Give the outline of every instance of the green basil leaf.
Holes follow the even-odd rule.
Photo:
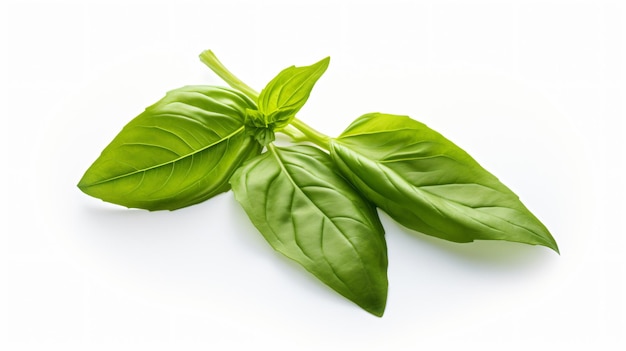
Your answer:
[[[87,194],[105,201],[125,206],[151,210],[176,209],[197,203],[230,189],[228,181],[236,168],[244,161],[260,153],[262,147],[245,133],[244,121],[246,109],[256,109],[254,102],[239,92],[224,88],[208,86],[188,86],[168,92],[164,98],[148,108],[124,127],[86,172],[77,186]]]
[[[292,66],[283,70],[274,79],[273,78],[261,92],[258,99],[258,104],[259,110],[265,117],[265,125],[274,124],[276,129],[286,126],[306,102],[316,82],[323,74],[326,70],[331,59],[327,57],[310,66],[298,67]]]
[[[375,113],[361,116],[343,132],[339,138],[331,140],[331,156],[341,172],[368,198],[402,225],[423,233],[456,242],[470,242],[476,239],[487,240],[504,240],[546,246],[558,252],[557,244],[545,226],[526,208],[515,194],[495,177],[483,168],[463,150],[427,126],[408,117]]]
[[[383,315],[387,294],[387,252],[383,229],[374,207],[334,170],[330,157],[319,149],[309,146],[295,146],[287,148],[280,148],[270,144],[267,152],[247,162],[237,170],[230,181],[236,198],[245,210],[253,223],[273,248],[287,257],[297,262],[327,285],[372,314],[379,316]]]

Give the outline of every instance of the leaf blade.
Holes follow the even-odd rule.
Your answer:
[[[333,170],[330,158],[320,150],[309,146],[299,146],[284,148],[270,146],[269,151],[249,161],[234,174],[231,181],[236,198],[260,232],[276,251],[297,262],[331,288],[371,313],[381,317],[385,307],[387,292],[387,256],[383,228],[373,207],[365,200]]]
[[[346,129],[340,137],[331,141],[331,156],[343,174],[372,201],[402,225],[426,234],[457,242],[470,242],[476,239],[485,240],[505,240],[545,246],[558,252],[558,246],[547,228],[524,206],[515,193],[477,163],[470,155],[438,133],[421,123],[407,117],[374,113],[362,116]]]
[[[260,146],[245,135],[243,120],[246,108],[254,107],[254,103],[242,94],[226,88],[199,86],[188,86],[168,92],[166,96],[129,122],[88,169],[78,184],[79,188],[87,194],[115,204],[151,210],[176,209],[198,203],[229,189],[228,180],[234,171],[243,161],[260,153]]]
[[[258,99],[259,111],[265,115],[268,123],[274,123],[279,122],[278,128],[286,125],[304,105],[308,99],[313,88],[317,81],[325,72],[331,59],[327,57],[312,65],[298,67],[292,66],[285,69],[269,82],[261,92]]]

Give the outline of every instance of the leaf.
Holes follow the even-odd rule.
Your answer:
[[[320,150],[310,146],[276,147],[270,144],[267,152],[249,161],[236,171],[231,180],[232,187],[236,198],[245,210],[253,223],[273,248],[301,265],[330,287],[374,315],[381,316],[384,311],[387,294],[387,255],[383,229],[376,212],[372,205],[358,194],[334,169],[329,156]]]
[[[331,59],[327,57],[312,65],[300,67],[291,66],[283,70],[273,79],[272,79],[261,92],[258,99],[258,104],[259,110],[265,118],[265,125],[274,124],[276,129],[286,126],[307,101],[312,90],[316,82],[323,74],[326,70]]]
[[[255,103],[242,94],[230,89],[208,86],[188,86],[168,92],[164,98],[148,108],[124,127],[86,172],[77,186],[85,193],[105,201],[125,206],[154,210],[172,210],[198,203],[231,188],[228,181],[235,169],[244,161],[260,153],[262,147],[245,134],[244,120],[246,108],[256,109]]]
[[[407,227],[429,235],[456,242],[470,242],[476,239],[487,240],[504,240],[546,246],[558,252],[557,244],[545,226],[526,208],[515,194],[495,177],[483,168],[467,153],[438,133],[421,123],[404,116],[374,113],[362,116],[354,122],[336,139],[331,140],[331,157],[340,170],[364,195],[398,222]]]

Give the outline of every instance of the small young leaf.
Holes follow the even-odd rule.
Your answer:
[[[257,142],[264,147],[275,140],[275,134],[274,130],[275,126],[272,124],[266,124],[263,117],[262,113],[257,110],[246,109],[245,123],[246,133],[254,137]]]
[[[273,78],[261,92],[258,99],[259,110],[265,118],[265,124],[272,124],[278,129],[286,126],[306,102],[316,82],[323,74],[326,70],[331,59],[327,57],[310,66],[298,67],[292,66],[283,70],[274,79]]]
[[[85,193],[105,201],[125,206],[153,210],[172,210],[198,203],[230,189],[228,181],[236,168],[244,161],[260,153],[262,147],[245,133],[244,121],[246,109],[256,109],[255,104],[243,94],[226,88],[206,86],[188,86],[168,92],[164,98],[148,108],[124,127],[86,172],[77,186]]]
[[[350,125],[340,136],[330,141],[332,158],[343,174],[368,198],[402,225],[429,235],[457,242],[469,242],[476,239],[489,240],[504,240],[546,246],[558,252],[557,244],[547,229],[522,203],[516,195],[460,148],[427,126],[408,117],[374,113],[362,116]]]
[[[267,152],[247,162],[237,170],[231,179],[232,187],[236,198],[245,210],[253,223],[273,248],[302,266],[336,291],[374,315],[381,316],[384,311],[387,294],[387,254],[383,228],[374,207],[361,197],[334,169],[329,156],[320,150],[311,146],[276,147],[270,144]]]

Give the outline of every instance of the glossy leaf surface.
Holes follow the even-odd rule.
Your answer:
[[[374,315],[382,316],[387,298],[387,255],[384,232],[374,207],[367,201],[336,172],[328,155],[316,148],[308,146],[297,146],[281,148],[270,145],[269,151],[249,161],[234,174],[231,181],[235,196],[254,224],[273,248],[289,258],[297,262],[327,285]]]
[[[403,116],[374,113],[362,116],[354,122],[336,139],[331,140],[331,156],[341,172],[368,198],[402,225],[423,233],[456,242],[469,242],[476,239],[489,240],[503,240],[542,245],[559,252],[556,242],[544,225],[526,208],[515,194],[459,147],[422,123]]]
[[[307,101],[314,86],[317,81],[323,74],[326,70],[331,59],[328,57],[312,65],[300,67],[292,66],[287,68],[282,71],[273,79],[268,84],[261,92],[258,99],[258,109],[265,118],[264,124],[274,124],[274,129],[278,129],[286,126]]]
[[[151,210],[176,209],[197,203],[230,189],[228,181],[233,172],[243,161],[259,154],[262,147],[245,134],[244,121],[246,109],[255,108],[255,104],[244,95],[231,89],[208,86],[188,86],[168,92],[164,98],[148,108],[124,127],[86,172],[78,185],[83,192],[105,201],[125,206]]]

